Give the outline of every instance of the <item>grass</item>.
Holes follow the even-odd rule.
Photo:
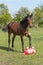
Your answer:
[[[0,30],[0,65],[43,65],[43,28],[34,28],[30,29],[30,30],[32,38],[32,46],[34,46],[36,50],[36,54],[30,55],[24,55],[20,52],[22,52],[22,49],[21,44],[20,37],[16,37],[15,40],[15,49],[14,47],[15,51],[12,51],[12,48],[8,53],[7,48],[8,44],[7,40],[8,41],[7,37],[8,39],[7,33],[3,32]],[[27,48],[29,44],[27,43],[29,43],[28,38],[24,37],[24,44],[25,42],[24,46],[26,50],[26,46]],[[10,47],[11,49],[11,46]]]

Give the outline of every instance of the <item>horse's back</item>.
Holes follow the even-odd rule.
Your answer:
[[[20,32],[20,23],[18,22],[12,22],[9,24],[10,28],[10,32],[14,33],[15,34],[19,34]]]
[[[11,22],[10,25],[11,28],[14,29],[18,28],[19,24],[19,22]]]

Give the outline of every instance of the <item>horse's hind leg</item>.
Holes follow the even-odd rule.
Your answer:
[[[11,33],[8,32],[8,50],[10,50],[10,39]]]
[[[14,43],[15,35],[13,35],[12,40],[12,48],[14,48]]]
[[[21,36],[22,48],[23,53],[24,51],[24,46],[23,37]]]

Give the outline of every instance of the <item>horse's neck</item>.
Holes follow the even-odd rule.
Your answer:
[[[20,26],[24,29],[28,28],[28,24],[20,24]]]

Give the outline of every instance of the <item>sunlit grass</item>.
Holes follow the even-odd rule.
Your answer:
[[[9,50],[11,51],[7,51],[8,46],[8,42],[6,41],[8,41],[7,37],[8,39],[7,33],[3,32],[0,30],[0,65],[43,65],[43,28],[33,28],[31,29],[30,30],[30,31],[32,39],[32,46],[34,46],[36,51],[36,54],[30,55],[23,55],[23,53],[21,53],[22,51],[21,41],[19,36],[18,35],[15,39],[15,45],[14,43],[15,48],[13,49],[16,51]],[[24,37],[24,46],[25,50],[27,46],[28,48],[29,42],[27,37]],[[12,50],[11,44],[10,47]],[[12,38],[12,37],[11,36],[11,38]]]

